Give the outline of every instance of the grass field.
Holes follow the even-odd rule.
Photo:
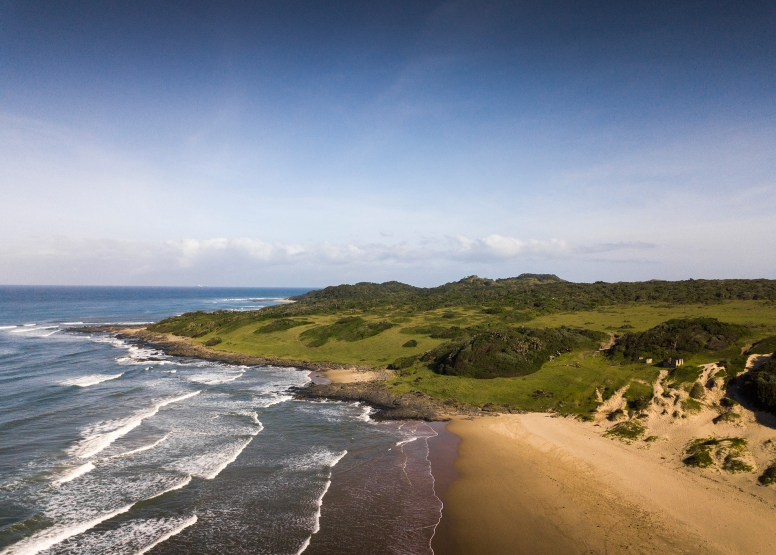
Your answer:
[[[636,304],[601,308],[597,310],[543,315],[526,323],[527,326],[544,327],[552,327],[562,325],[622,333],[628,331],[643,331],[672,318],[705,317],[716,318],[724,322],[748,325],[756,334],[764,336],[776,332],[776,304],[769,301],[732,301],[717,304],[703,305],[682,305],[668,306]]]
[[[704,316],[713,317],[725,322],[744,324],[750,327],[753,335],[724,352],[687,357],[686,365],[698,365],[740,353],[741,347],[776,332],[776,303],[768,301],[731,301],[713,305],[622,305],[594,310],[543,315],[527,322],[517,321],[511,310],[497,311],[480,306],[449,308],[417,313],[387,309],[303,317],[311,323],[268,333],[254,333],[268,324],[266,320],[254,322],[235,329],[224,329],[198,337],[195,341],[204,343],[216,336],[222,340],[214,349],[285,359],[323,363],[348,364],[383,369],[398,358],[422,354],[449,340],[414,332],[416,328],[488,325],[499,327],[523,325],[536,328],[565,326],[617,333],[643,331],[669,319]],[[602,354],[589,350],[567,353],[545,363],[539,371],[528,376],[512,378],[479,379],[435,374],[420,362],[396,373],[387,385],[398,393],[420,391],[437,397],[477,406],[494,405],[498,407],[535,411],[556,410],[562,413],[586,415],[598,405],[596,389],[606,397],[619,388],[629,383],[633,384],[631,395],[642,394],[657,377],[660,368],[642,363],[615,364]],[[355,341],[332,339],[317,347],[310,347],[302,334],[307,330],[321,326],[329,326],[343,317],[359,316],[367,322],[388,322],[393,326],[373,336]],[[411,338],[418,342],[416,346],[403,347]]]

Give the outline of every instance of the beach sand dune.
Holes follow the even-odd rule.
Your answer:
[[[602,437],[600,428],[593,424],[542,414],[524,414],[468,419],[456,417],[447,428],[462,438],[455,467],[461,477],[451,484],[446,494],[443,521],[434,545],[437,555],[458,554],[585,554],[652,553],[691,554],[738,553],[776,553],[776,496],[771,489],[757,486],[742,489],[735,479],[687,469],[676,456],[666,456],[664,451]]]

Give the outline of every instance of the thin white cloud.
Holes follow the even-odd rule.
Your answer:
[[[188,282],[190,276],[207,275],[214,279],[222,272],[248,276],[270,270],[292,276],[299,270],[310,274],[313,269],[338,268],[380,268],[386,270],[395,267],[423,269],[430,264],[489,264],[528,258],[546,259],[571,256],[573,249],[565,240],[522,239],[493,234],[477,240],[461,236],[426,240],[417,244],[401,243],[357,242],[342,244],[323,242],[306,244],[273,242],[252,238],[223,238],[170,240],[162,242],[101,239],[74,239],[65,237],[35,238],[19,241],[6,241],[0,248],[0,283],[131,283],[137,279]]]

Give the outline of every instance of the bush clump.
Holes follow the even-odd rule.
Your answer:
[[[709,438],[699,438],[691,441],[686,448],[687,457],[683,459],[685,465],[701,468],[707,468],[715,465],[715,459],[723,459],[722,469],[729,472],[749,472],[754,469],[739,458],[743,453],[747,444],[746,439],[734,437],[717,438],[711,437]]]
[[[689,318],[669,320],[644,332],[636,333],[627,333],[618,338],[615,344],[609,351],[610,357],[636,361],[639,357],[663,359],[710,351],[721,351],[750,333],[745,326],[721,322],[714,318],[703,318]]]
[[[216,336],[209,339],[203,344],[206,346],[211,347],[219,344],[223,342],[221,338]]]
[[[668,376],[668,381],[675,387],[684,384],[691,384],[697,380],[703,371],[702,367],[690,365],[684,365],[677,367],[670,370]]]
[[[722,422],[734,422],[740,419],[741,417],[740,415],[730,410],[723,412],[713,419],[712,421],[714,424],[718,424]]]
[[[727,455],[722,465],[722,469],[732,473],[743,472],[751,472],[753,469],[753,467],[741,460],[735,456],[731,455]]]
[[[429,363],[432,370],[440,374],[484,378],[524,376],[538,371],[551,355],[568,351],[576,347],[587,347],[594,346],[599,337],[592,339],[582,331],[564,328],[531,329],[522,328],[494,329],[479,331],[469,330],[470,334],[457,341],[445,343],[425,355],[423,360]]]
[[[692,413],[696,413],[701,411],[702,405],[696,400],[692,398],[688,398],[682,402],[682,406],[685,411]]]
[[[401,333],[424,335],[428,335],[432,338],[445,339],[454,339],[466,335],[466,331],[457,326],[447,327],[434,324],[426,325],[402,329]]]
[[[776,336],[771,336],[763,339],[757,342],[748,350],[748,354],[763,354],[765,355],[774,353],[776,350]]]
[[[768,485],[776,483],[776,463],[774,463],[765,470],[762,475],[758,477],[759,483],[763,485]]]
[[[648,408],[651,402],[653,395],[653,389],[651,386],[635,381],[633,381],[625,392],[624,397],[630,410],[638,412],[642,411]]]
[[[772,359],[758,367],[754,368],[742,375],[738,379],[743,395],[758,408],[772,412],[776,412],[776,360]]]
[[[369,322],[360,317],[347,317],[341,319],[330,325],[318,326],[304,331],[299,336],[303,341],[307,341],[306,345],[309,347],[318,347],[327,343],[329,339],[334,338],[341,341],[353,342],[377,335],[382,332],[393,327],[393,324],[384,321],[380,322]]]
[[[403,347],[409,348],[416,347],[418,344],[417,340],[413,339],[412,339],[402,344],[402,348]]]
[[[254,331],[255,334],[265,334],[274,332],[283,331],[296,327],[310,324],[314,322],[302,320],[297,320],[286,318],[282,318],[273,321],[259,328]]]
[[[534,314],[530,312],[524,311],[515,310],[507,313],[502,317],[504,321],[509,322],[528,322],[534,318]]]
[[[695,382],[689,392],[689,395],[692,399],[699,400],[703,399],[705,395],[705,388],[699,382]]]
[[[403,357],[398,358],[392,363],[387,366],[388,369],[395,370],[400,370],[405,369],[410,367],[418,360],[418,356],[417,355],[413,356]]]
[[[605,432],[605,435],[627,440],[635,440],[640,438],[645,434],[646,430],[643,424],[636,420],[630,420],[628,421],[620,422]]]

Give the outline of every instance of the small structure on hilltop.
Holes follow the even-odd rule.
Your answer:
[[[651,358],[647,358],[645,361],[646,364],[651,364],[653,363],[653,359]]]
[[[683,365],[685,361],[681,358],[669,358],[664,362],[664,366],[668,368],[676,368]]]

